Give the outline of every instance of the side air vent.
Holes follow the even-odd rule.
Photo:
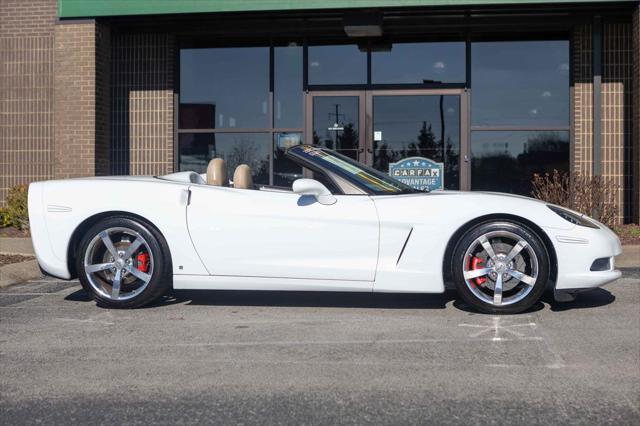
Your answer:
[[[611,269],[611,258],[607,257],[608,258],[599,258],[594,261],[591,266],[590,271],[607,271]]]
[[[411,236],[413,229],[412,227],[408,234],[400,253],[397,260],[396,265],[396,266],[398,265],[406,247],[409,240]]]

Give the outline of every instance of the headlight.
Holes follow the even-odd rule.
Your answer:
[[[590,220],[586,217],[582,215],[577,214],[571,211],[557,206],[551,205],[547,205],[547,207],[567,221],[572,223],[576,225],[583,226],[596,229],[599,229],[599,226]]]

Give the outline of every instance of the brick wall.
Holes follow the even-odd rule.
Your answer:
[[[55,27],[55,37],[54,96],[55,142],[55,178],[64,178],[93,175],[94,171],[95,109],[95,22],[61,24]]]
[[[632,69],[631,65],[633,52],[630,23],[605,23],[603,27],[603,52],[602,63],[603,69],[601,95],[601,156],[603,177],[611,178],[620,188],[616,203],[619,208],[619,218],[620,222],[633,220],[634,211],[631,206],[634,195],[632,145],[634,139],[632,135]],[[593,115],[592,26],[588,24],[576,25],[573,34],[573,76],[572,102],[573,146],[571,157],[572,170],[591,177],[593,170]]]
[[[4,205],[7,190],[14,185],[48,179],[53,176],[52,157],[53,141],[53,31],[56,15],[56,0],[1,0],[0,15],[0,109],[0,205]]]
[[[21,38],[26,37],[40,36],[49,37],[52,35],[52,26],[54,25],[57,14],[57,0],[0,0],[0,37],[8,36]]]
[[[108,28],[94,21],[59,23],[55,28],[54,97],[54,118],[55,122],[54,141],[54,177],[65,178],[108,174],[109,166],[108,90],[109,80],[108,68],[110,48],[110,36]]]
[[[601,115],[602,119],[601,152],[603,176],[610,178],[620,187],[617,203],[621,220],[631,220],[632,196],[631,188],[632,178],[631,162],[632,120],[632,55],[631,24],[621,23],[605,23],[603,27],[603,63]]]
[[[101,24],[97,24],[96,29],[96,44],[95,61],[96,73],[95,77],[96,105],[96,140],[95,163],[95,171],[96,175],[110,175],[110,169],[110,78],[111,56],[111,34],[108,26]]]
[[[111,174],[157,175],[171,172],[173,168],[173,116],[174,40],[172,36],[165,34],[123,34],[112,37],[111,88]]]
[[[573,47],[573,68],[572,112],[573,132],[573,148],[571,154],[572,169],[586,176],[591,176],[592,172],[593,150],[593,86],[592,57],[592,36],[591,25],[583,24],[575,27],[572,39]]]
[[[632,117],[632,139],[631,144],[632,172],[631,189],[633,200],[633,209],[632,220],[636,223],[640,223],[640,5],[634,10],[632,21],[632,53],[633,69],[632,96],[633,100]]]

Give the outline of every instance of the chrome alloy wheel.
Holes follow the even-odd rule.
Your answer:
[[[507,231],[493,231],[484,234],[474,240],[466,251],[463,261],[463,274],[466,285],[473,295],[481,301],[494,306],[504,306],[516,303],[525,298],[533,289],[538,277],[538,259],[532,247],[520,235]]]
[[[84,259],[84,267],[86,278],[93,289],[103,297],[115,301],[122,301],[131,299],[143,292],[150,282],[153,275],[154,262],[153,255],[148,243],[138,232],[126,227],[113,227],[102,231],[91,240],[87,247]],[[138,258],[141,253],[148,262],[143,269],[139,269]]]

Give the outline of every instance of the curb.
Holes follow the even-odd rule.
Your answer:
[[[0,267],[0,288],[4,288],[14,284],[20,283],[32,279],[40,278],[42,275],[36,260],[30,260],[24,262],[14,263]]]
[[[33,255],[35,254],[31,240],[31,238],[2,237],[0,240],[0,253],[16,254],[27,255]]]
[[[640,245],[625,245],[622,247],[623,253],[615,258],[615,266],[624,268],[629,267],[640,267]]]

